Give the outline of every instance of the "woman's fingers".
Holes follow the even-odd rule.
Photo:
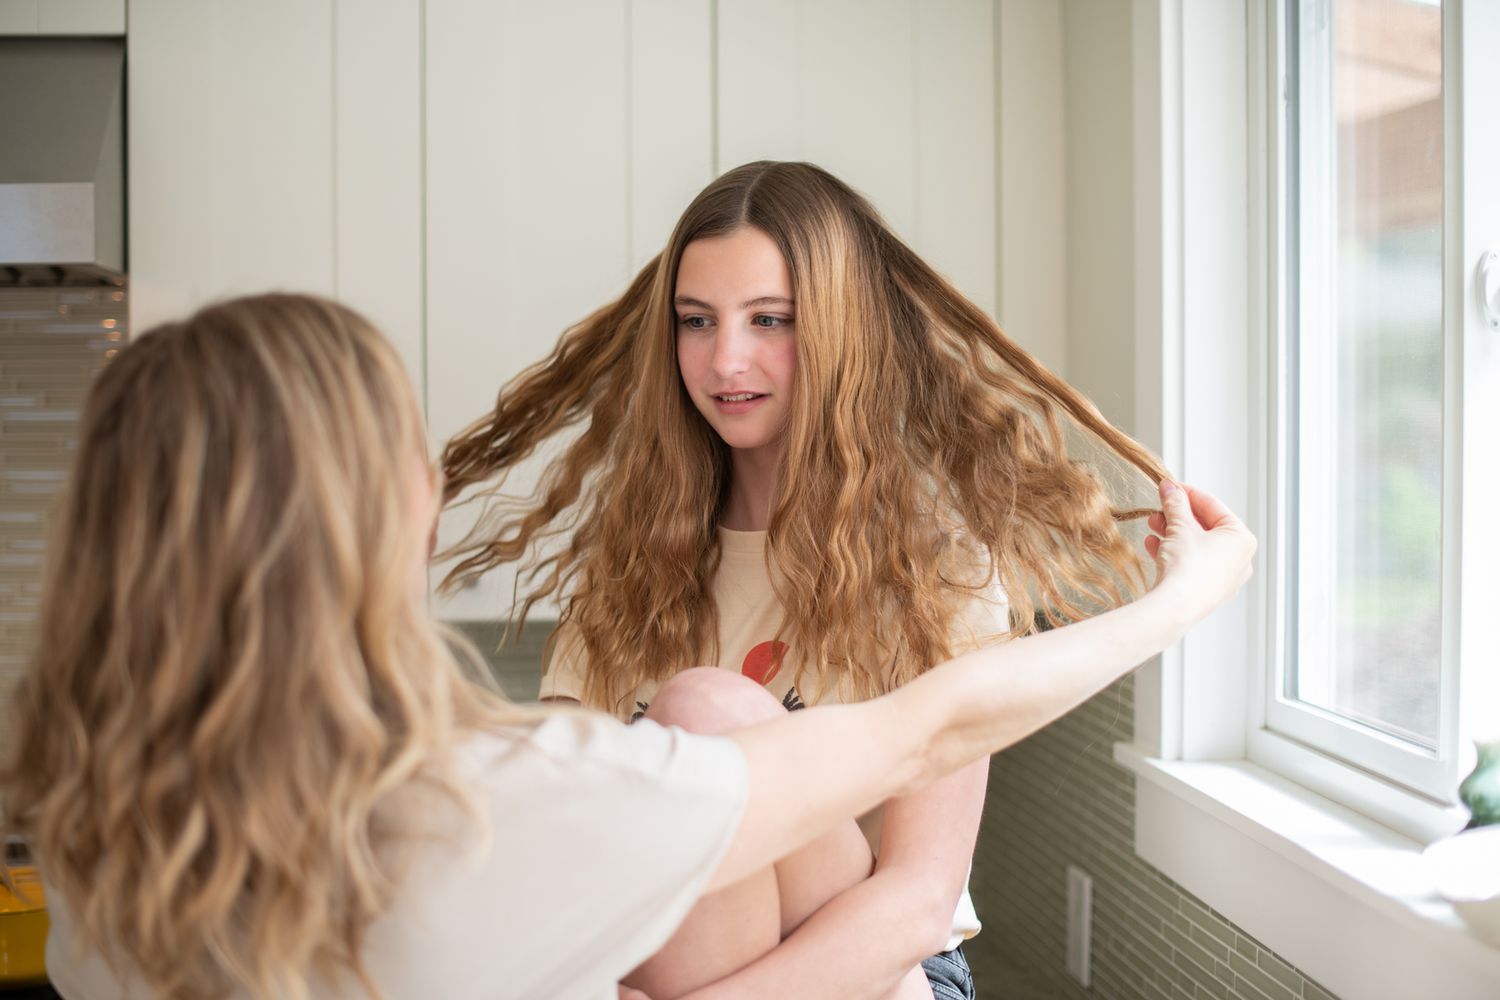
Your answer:
[[[1160,489],[1164,527],[1163,534],[1184,530],[1193,524],[1193,513],[1187,491],[1180,485],[1168,479],[1161,482]]]
[[[1170,525],[1177,521],[1183,528],[1195,521],[1203,530],[1208,531],[1223,527],[1243,528],[1237,516],[1219,499],[1205,490],[1176,483],[1169,480],[1163,480],[1161,486],[1162,511],[1150,515],[1147,522],[1150,529],[1159,534],[1166,534]]]
[[[1224,503],[1205,490],[1188,487],[1186,489],[1193,514],[1201,525],[1207,530],[1223,527],[1238,526],[1240,521]]]

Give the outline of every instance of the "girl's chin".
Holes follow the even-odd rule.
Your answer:
[[[780,438],[780,430],[767,427],[764,421],[750,421],[728,417],[715,412],[703,412],[700,408],[700,413],[715,433],[726,446],[737,451],[753,451],[777,444]]]
[[[742,428],[727,428],[720,427],[716,429],[722,441],[730,448],[737,451],[753,451],[766,448],[774,444],[776,440],[776,435],[770,433],[750,432]]]
[[[730,449],[738,451],[753,451],[762,449],[769,446],[772,442],[768,439],[760,438],[732,437],[721,438]]]

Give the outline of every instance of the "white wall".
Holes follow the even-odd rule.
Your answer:
[[[996,43],[998,230],[998,318],[1007,333],[1091,398],[1108,418],[1129,433],[1135,426],[1135,269],[1132,3],[1118,0],[996,0]]]
[[[277,289],[315,292],[339,297],[369,314],[396,343],[417,381],[423,368],[420,25],[414,0],[267,0],[253,4],[223,0],[133,0],[127,37],[129,158],[128,187],[132,329],[139,331],[219,297]]]
[[[0,35],[84,35],[117,36],[125,34],[126,16],[126,0],[0,0]]]
[[[754,158],[812,159],[868,194],[901,234],[983,308],[996,303],[994,4],[988,0],[565,0],[546,4],[485,0],[131,0],[129,31],[131,328],[138,330],[217,297],[281,287],[333,295],[366,312],[396,341],[426,399],[434,442],[440,442],[492,406],[498,386],[548,351],[562,329],[622,290],[632,272],[658,249],[687,200],[720,171]],[[498,573],[492,582],[445,605],[452,617],[490,618],[502,613],[511,578]],[[464,530],[463,515],[444,519],[446,540]],[[535,469],[512,481],[528,491]]]
[[[1132,5],[1122,0],[1066,0],[1062,7],[1065,48],[1067,219],[1066,311],[1067,315],[1066,377],[1098,406],[1105,416],[1128,433],[1134,432],[1135,416],[1135,254],[1131,39]]]
[[[1067,218],[1068,176],[1064,79],[1063,6],[1054,0],[997,0],[995,26],[997,128],[998,238],[998,320],[1009,335],[1055,372],[1066,375],[1067,349]]]

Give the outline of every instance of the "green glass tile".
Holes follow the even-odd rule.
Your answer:
[[[1229,957],[1230,950],[1220,939],[1209,933],[1201,926],[1195,923],[1190,926],[1190,936],[1192,940],[1201,946],[1218,960],[1223,961]]]
[[[1294,993],[1301,991],[1305,978],[1296,970],[1288,964],[1269,952],[1262,949],[1256,961],[1258,966]]]
[[[1302,997],[1306,1000],[1339,1000],[1334,995],[1328,992],[1321,987],[1309,980],[1304,979]]]
[[[1235,947],[1235,932],[1231,925],[1189,896],[1184,895],[1180,902],[1180,908],[1195,924],[1214,937],[1229,951]]]
[[[1235,952],[1230,957],[1230,965],[1236,974],[1256,987],[1271,1000],[1296,1000],[1294,993],[1268,975],[1257,966]]]

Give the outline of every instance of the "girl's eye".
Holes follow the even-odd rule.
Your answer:
[[[680,318],[679,322],[682,327],[693,330],[700,330],[705,329],[708,325],[708,319],[700,314]]]
[[[770,315],[757,315],[752,319],[753,324],[762,328],[771,329],[788,324],[791,321],[785,317]]]

